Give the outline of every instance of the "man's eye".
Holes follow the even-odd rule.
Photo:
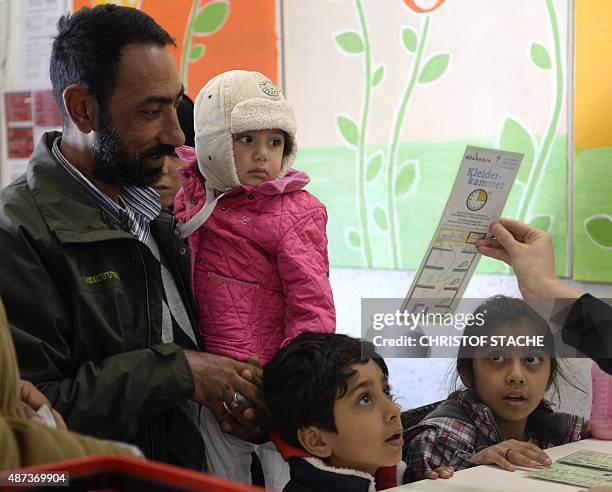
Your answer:
[[[154,118],[160,114],[161,114],[161,110],[144,110],[140,113],[144,116],[148,118]]]

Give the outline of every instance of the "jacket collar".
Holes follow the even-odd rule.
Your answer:
[[[348,468],[339,468],[328,465],[319,458],[312,455],[300,448],[295,447],[285,442],[278,431],[274,431],[269,434],[270,440],[274,443],[277,449],[284,459],[290,463],[291,469],[291,478],[312,488],[319,491],[319,484],[322,490],[362,491],[373,492],[401,485],[406,468],[406,464],[401,460],[396,466],[379,468],[374,476],[365,472]]]
[[[26,174],[27,183],[33,197],[50,230],[54,232],[61,243],[79,243],[121,238],[134,238],[130,234],[121,230],[111,230],[103,219],[101,211],[95,201],[80,184],[75,181],[55,158],[51,151],[54,140],[60,136],[62,132],[46,132],[42,137],[28,163]]]

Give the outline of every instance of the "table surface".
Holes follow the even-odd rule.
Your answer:
[[[585,490],[585,487],[581,487],[524,477],[526,473],[531,470],[520,468],[513,472],[507,471],[495,466],[482,465],[456,472],[451,479],[424,480],[387,490],[396,492],[409,490],[430,491],[448,491],[461,492],[474,491],[501,492],[505,491],[536,492],[571,492]],[[548,455],[555,461],[577,451],[584,449],[612,453],[612,441],[607,441],[591,439],[587,439],[545,450]]]

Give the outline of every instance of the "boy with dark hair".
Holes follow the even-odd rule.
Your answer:
[[[286,492],[337,490],[374,490],[397,486],[402,483],[405,465],[402,461],[403,430],[400,418],[400,408],[394,401],[388,381],[388,368],[371,343],[340,334],[305,332],[279,350],[264,368],[263,391],[271,414],[279,429],[272,438],[282,455],[290,462],[291,480],[285,488]],[[436,469],[427,478],[448,477],[452,475],[452,469]]]

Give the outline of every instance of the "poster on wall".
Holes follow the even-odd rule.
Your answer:
[[[610,123],[612,112],[612,76],[610,70],[610,53],[609,48],[612,44],[612,30],[608,21],[612,15],[612,3],[592,0],[582,0],[576,2],[575,17],[575,65],[574,176],[573,188],[574,200],[574,278],[581,281],[612,282],[612,127]]]
[[[72,10],[109,3],[139,9],[153,17],[176,41],[177,47],[171,49],[187,94],[194,100],[204,84],[214,76],[224,71],[234,69],[257,70],[267,75],[273,81],[279,85],[277,63],[277,35],[275,27],[275,0],[174,0],[170,2],[154,0],[72,0]]]
[[[466,144],[520,152],[525,156],[503,215],[526,221],[553,233],[558,274],[567,275],[567,79],[566,52],[568,0],[472,0],[468,1],[432,0],[311,0],[307,2],[284,0],[282,6],[285,95],[296,110],[300,148],[295,166],[311,175],[310,189],[327,205],[330,261],[334,267],[413,269],[420,264],[449,194]],[[478,267],[481,272],[510,272],[506,265],[484,258]]]
[[[23,0],[22,5],[23,10],[22,25],[20,30],[22,51],[21,62],[21,80],[16,83],[24,87],[50,87],[49,70],[49,63],[52,41],[57,31],[56,25],[59,19],[66,11],[66,0]]]
[[[5,119],[4,123],[6,148],[3,160],[6,164],[7,169],[5,175],[7,182],[16,178],[24,172],[29,158],[44,132],[61,129],[61,116],[51,89],[44,90],[32,90],[6,91],[3,98]]]

